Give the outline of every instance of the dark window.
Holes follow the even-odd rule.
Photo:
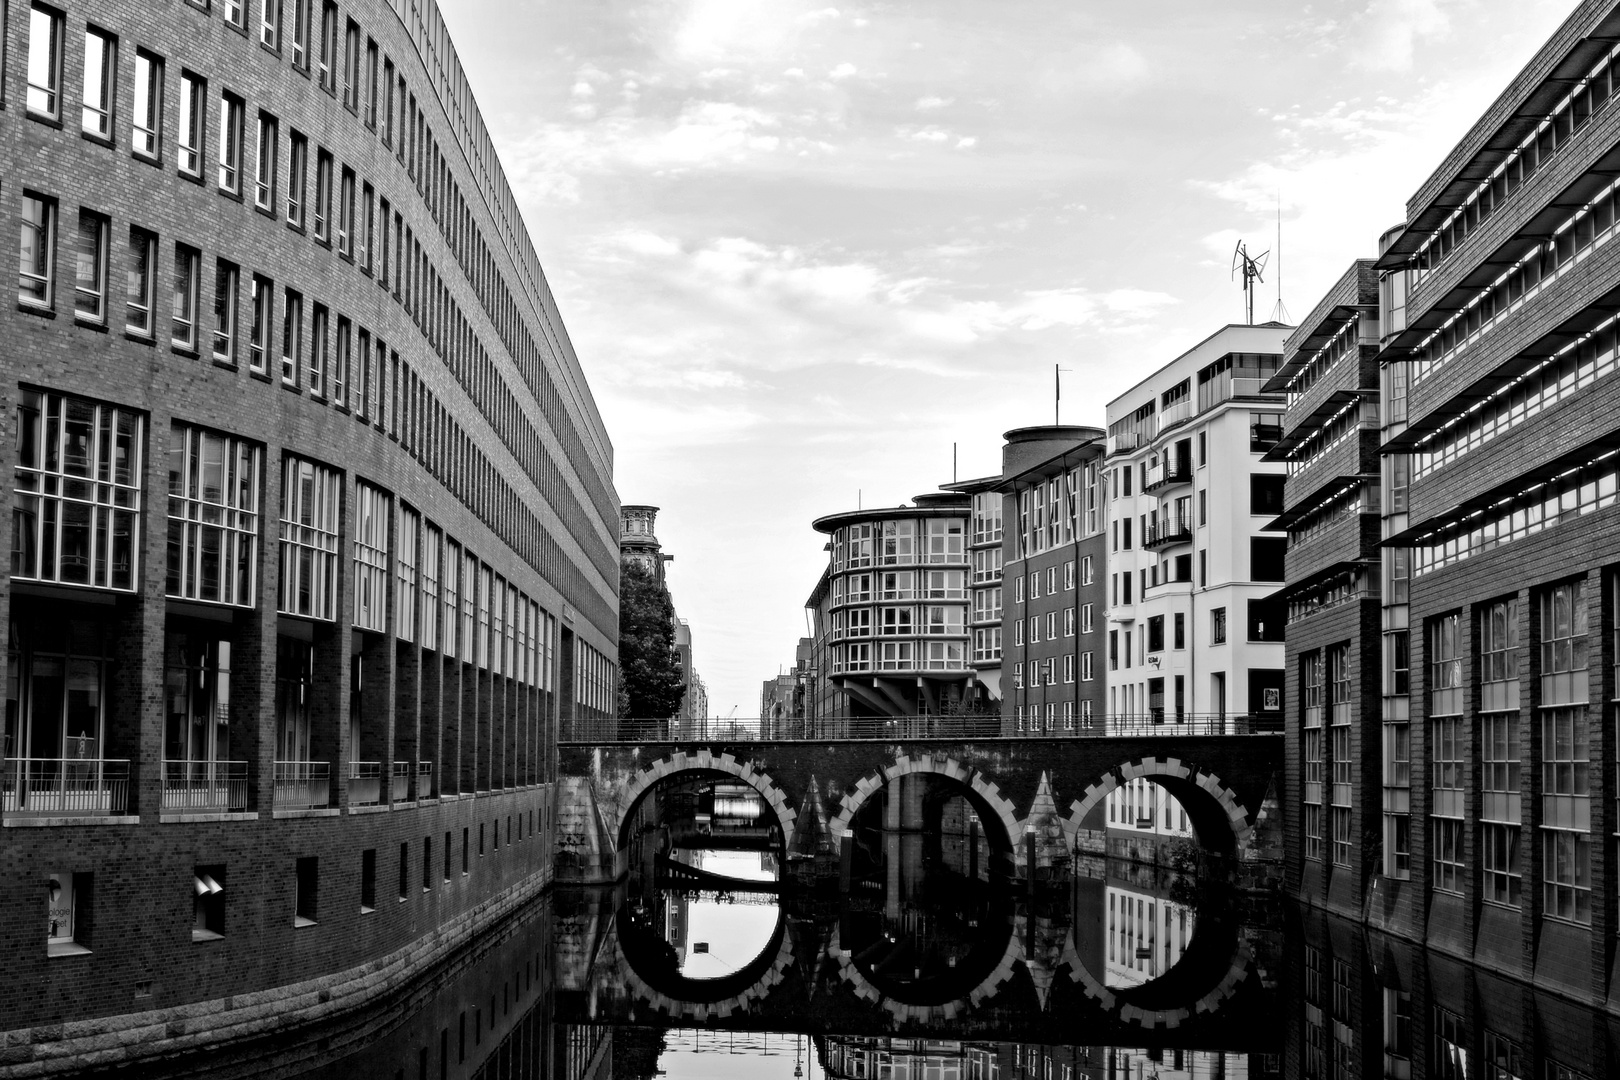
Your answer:
[[[1249,713],[1254,716],[1270,716],[1273,720],[1277,719],[1282,710],[1282,698],[1285,672],[1280,669],[1250,669],[1248,673],[1249,687]]]
[[[431,837],[424,837],[422,851],[421,884],[422,891],[427,891],[431,888],[432,876]]]
[[[317,921],[318,861],[317,857],[304,857],[296,860],[295,875],[295,926],[312,925]]]
[[[1284,640],[1285,613],[1284,606],[1269,599],[1252,599],[1248,601],[1247,618],[1248,626],[1247,637],[1249,641],[1267,642],[1271,641],[1280,642]]]
[[[443,856],[443,880],[448,883],[452,877],[453,855],[452,831],[447,830],[444,835]]]
[[[1174,580],[1180,582],[1190,582],[1192,578],[1192,557],[1190,553],[1175,556],[1174,563]]]
[[[1164,648],[1164,618],[1161,614],[1148,617],[1147,624],[1147,649],[1149,653],[1161,652]]]
[[[1285,476],[1279,475],[1252,475],[1250,479],[1251,485],[1251,515],[1276,515],[1282,513]]]
[[[1227,635],[1226,619],[1227,611],[1225,607],[1212,609],[1211,616],[1211,644],[1221,644],[1225,643]]]
[[[195,867],[194,872],[194,919],[192,937],[193,941],[216,940],[224,936],[225,928],[225,866],[216,864]]]
[[[401,901],[406,900],[408,893],[408,842],[402,842],[399,847],[398,896]]]
[[[1173,617],[1173,648],[1178,650],[1185,649],[1185,613],[1176,612]]]
[[[1285,580],[1285,559],[1287,539],[1282,537],[1253,537],[1250,541],[1250,579],[1254,581],[1271,581],[1280,582]]]
[[[362,853],[361,878],[361,895],[360,902],[362,911],[371,911],[375,909],[376,903],[376,849],[364,849]]]

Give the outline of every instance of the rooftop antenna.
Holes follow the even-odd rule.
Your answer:
[[[1263,282],[1263,272],[1270,252],[1263,252],[1256,256],[1250,256],[1244,241],[1239,240],[1236,246],[1233,259],[1231,273],[1234,278],[1241,272],[1243,280],[1243,288],[1245,295],[1247,324],[1254,325],[1254,287],[1257,282]]]
[[[1061,376],[1062,371],[1072,371],[1072,369],[1063,369],[1055,363],[1054,368],[1054,426],[1060,426]]]
[[[1281,282],[1281,270],[1282,260],[1280,190],[1276,194],[1276,236],[1274,268],[1277,293],[1277,299],[1270,318],[1271,322],[1286,324],[1292,324],[1292,320],[1283,302]]]
[[[957,481],[957,442],[953,441],[953,453],[952,482],[954,485]]]

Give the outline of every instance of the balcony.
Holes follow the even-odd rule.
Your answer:
[[[15,817],[112,817],[127,815],[131,770],[129,759],[77,759],[13,758],[6,761],[0,779],[0,812]]]
[[[390,798],[392,802],[398,803],[408,801],[410,797],[410,785],[411,777],[414,771],[413,764],[407,761],[394,761],[392,765],[392,781]]]
[[[373,806],[381,803],[381,779],[382,767],[380,762],[355,761],[350,763],[349,778],[349,802],[351,806]],[[278,775],[278,804],[280,797],[280,784]]]
[[[1108,437],[1106,453],[1110,455],[1126,452],[1134,451],[1151,439],[1153,432],[1131,431]]]
[[[1147,550],[1159,550],[1180,544],[1192,543],[1193,536],[1189,520],[1161,521],[1152,523],[1147,533],[1142,539],[1142,547]]]
[[[1148,470],[1146,480],[1142,487],[1144,493],[1154,492],[1160,489],[1192,482],[1192,468],[1187,454],[1166,453],[1159,462]]]
[[[437,796],[433,778],[433,762],[418,761],[415,768],[416,784],[414,795],[416,799],[432,798]]]
[[[1194,414],[1193,400],[1188,396],[1164,407],[1159,414],[1158,421],[1158,431],[1162,433],[1168,428],[1191,418]]]
[[[248,801],[248,763],[244,761],[208,761],[163,760],[162,810],[167,811],[202,813],[228,813],[246,811]]]
[[[278,761],[274,763],[274,805],[277,810],[309,810],[326,809],[332,805],[332,790],[330,762]]]

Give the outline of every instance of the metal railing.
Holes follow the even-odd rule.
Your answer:
[[[248,763],[244,761],[219,761],[163,760],[162,809],[169,810],[222,813],[246,811],[248,802]]]
[[[381,801],[381,781],[382,767],[380,762],[370,761],[351,761],[348,780],[349,802],[351,806],[378,805]]]
[[[274,766],[274,804],[277,809],[324,809],[332,804],[331,766],[329,762],[289,761],[275,761]]]
[[[708,719],[637,720],[633,719],[563,719],[560,742],[578,745],[672,742],[705,742],[712,743],[880,741],[903,739],[935,739],[944,741],[1012,737],[1092,738],[1122,736],[1258,735],[1282,732],[1282,715],[1190,714],[1180,721],[1173,718],[1158,721],[1146,714],[1096,717],[1078,730],[1025,733],[1015,730],[1015,721],[997,715],[822,718],[790,717],[764,720]]]
[[[434,786],[433,777],[434,764],[429,761],[417,761],[416,766],[416,785],[415,798],[420,799],[434,797],[437,793]]]
[[[406,761],[393,761],[392,766],[390,801],[397,803],[407,801],[410,797],[409,789],[411,776],[414,771],[412,762]]]
[[[1181,520],[1171,521],[1167,520],[1152,522],[1146,534],[1142,539],[1142,547],[1150,550],[1192,541],[1192,528],[1189,521]]]
[[[9,816],[121,816],[127,813],[132,763],[127,759],[70,758],[13,758],[5,761],[0,778],[0,811]]]

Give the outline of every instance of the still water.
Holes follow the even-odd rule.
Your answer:
[[[1385,1078],[1588,1080],[1614,1075],[1620,1022],[1606,1014],[1332,917],[1293,909],[1274,896],[1243,892],[1190,867],[1182,847],[1146,851],[1153,861],[1075,855],[1018,875],[961,808],[924,792],[914,809],[857,819],[850,844],[784,865],[742,815],[686,810],[684,822],[662,818],[644,831],[629,877],[614,888],[560,890],[485,931],[468,951],[374,1013],[283,1036],[225,1060],[176,1061],[170,1075],[309,1077],[324,1080],[576,1080],[736,1078],[740,1080],[1218,1080]]]

